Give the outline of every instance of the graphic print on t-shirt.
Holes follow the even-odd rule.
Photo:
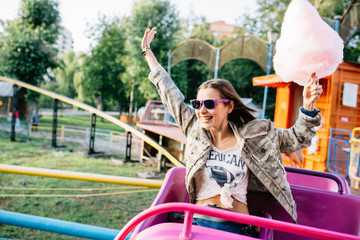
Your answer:
[[[231,153],[227,154],[228,153],[221,153],[214,149],[211,149],[209,155],[208,160],[205,166],[205,172],[210,178],[215,180],[217,184],[221,187],[223,187],[225,183],[232,183],[234,188],[245,176],[247,168],[245,163],[239,155]]]

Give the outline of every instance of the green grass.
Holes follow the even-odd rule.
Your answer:
[[[0,194],[17,194],[16,198],[0,196],[0,209],[10,211],[63,220],[115,229],[120,229],[134,216],[150,206],[157,193],[158,192],[136,193],[117,195],[80,198],[76,197],[24,197],[18,195],[25,194],[85,194],[115,192],[124,190],[107,190],[84,192],[67,190],[59,191],[53,191],[25,190],[29,188],[73,188],[77,189],[96,188],[125,187],[120,185],[52,178],[4,173],[0,173]],[[33,139],[28,142],[9,142],[9,133],[0,132],[0,164],[7,164],[84,172],[131,177],[137,177],[137,172],[145,170],[155,170],[155,168],[146,167],[140,164],[126,163],[120,166],[112,164],[111,159],[96,159],[87,157],[82,148],[74,145],[66,148],[51,149],[49,140]],[[25,239],[79,239],[74,237],[7,225],[0,224],[0,238]],[[5,187],[18,188],[24,188],[24,190],[6,190]]]
[[[62,116],[62,115],[57,117],[57,122],[59,126],[63,124],[64,125],[73,125],[82,127],[86,127],[90,128],[91,124],[91,116]],[[122,132],[124,132],[124,129],[105,119],[104,118],[102,122],[100,117],[96,117],[96,128],[110,130]],[[40,126],[42,124],[50,126],[52,125],[53,117],[54,116],[47,116],[43,115],[45,116],[40,116]],[[118,119],[119,115],[113,116]]]

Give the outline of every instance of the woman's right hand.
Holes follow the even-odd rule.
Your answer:
[[[141,47],[142,47],[142,51],[147,51],[145,50],[150,49],[150,44],[153,39],[155,34],[156,34],[156,27],[154,27],[150,30],[151,29],[146,29],[143,37]]]
[[[320,97],[323,91],[322,87],[319,83],[319,80],[315,73],[314,72],[311,76],[310,80],[307,85],[304,86],[303,93],[303,107],[305,110],[312,111],[315,109],[315,103]]]

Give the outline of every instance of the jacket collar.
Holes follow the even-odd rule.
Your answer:
[[[233,131],[237,140],[242,139],[250,139],[259,136],[266,135],[270,129],[270,125],[268,120],[260,119],[256,119],[251,121],[244,125],[238,126],[233,122],[229,120],[229,124]],[[207,137],[211,142],[212,138],[210,131],[206,129],[202,128],[200,122],[197,123],[199,124],[196,124],[198,132],[201,136],[201,138],[206,137]],[[198,118],[197,121],[199,121]]]
[[[268,121],[263,119],[256,119],[251,121],[244,125],[238,126],[233,122],[229,121],[230,126],[232,129],[234,133],[237,138],[239,137],[243,139],[253,138],[259,136],[266,135],[270,129],[270,125]]]

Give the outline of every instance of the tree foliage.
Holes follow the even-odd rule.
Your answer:
[[[56,63],[52,56],[54,56],[50,49],[46,47],[46,43],[32,35],[31,30],[24,28],[24,26],[20,25],[18,21],[14,21],[9,24],[6,29],[9,34],[3,38],[3,45],[1,51],[1,64],[5,73],[6,74],[13,77],[31,84],[37,85],[44,80],[44,74],[47,74],[47,69],[56,67]]]
[[[47,42],[51,44],[55,43],[57,36],[59,32],[60,22],[61,20],[58,7],[59,6],[58,1],[54,0],[22,0],[22,4],[20,10],[20,17],[27,26],[28,24],[30,28],[35,30],[38,35]]]
[[[79,59],[76,54],[76,53],[72,51],[64,52],[59,62],[59,66],[55,69],[54,70],[54,75],[56,76],[56,80],[59,87],[58,90],[60,94],[65,95],[71,98],[75,98],[77,94],[74,82],[75,74],[79,71],[80,71],[78,60]]]
[[[92,48],[90,56],[85,58],[84,71],[84,77],[82,83],[83,91],[84,95],[95,100],[98,108],[103,110],[105,105],[112,101],[118,103],[122,101],[125,94],[123,84],[121,80],[123,72],[125,72],[124,59],[126,53],[125,48],[125,42],[126,38],[124,20],[118,18],[110,19],[102,18],[99,23],[94,27],[93,31],[101,33],[100,34],[97,39],[97,45],[93,48]]]
[[[141,43],[142,37],[146,28],[157,27],[157,33],[151,44],[152,51],[157,56],[159,61],[163,66],[167,66],[168,57],[167,56],[168,51],[175,46],[178,32],[180,28],[180,22],[178,14],[174,5],[168,0],[140,0],[134,3],[131,16],[129,17],[127,31],[126,33],[128,38],[126,45],[129,51],[127,65],[127,73],[123,80],[126,87],[127,96],[130,96],[131,90],[131,85],[136,85],[135,90],[137,89],[136,99],[142,105],[146,100],[150,99],[159,98],[155,88],[147,78],[149,72],[149,68],[141,53]]]
[[[265,39],[268,31],[274,31],[280,33],[282,23],[287,8],[291,0],[257,0],[257,9],[252,13],[246,13],[237,20],[237,24],[241,32],[242,33],[249,34],[261,37]],[[334,20],[335,16],[343,14],[352,1],[353,0],[310,0],[309,2],[316,6],[320,16],[328,18]]]
[[[357,33],[349,42],[347,46],[345,47],[344,52],[344,60],[354,62],[360,63],[360,33]]]
[[[39,85],[43,81],[46,74],[49,78],[48,69],[56,68],[57,64],[55,58],[56,51],[52,45],[58,36],[58,26],[60,21],[59,12],[57,8],[57,2],[50,0],[23,0],[21,5],[20,18],[3,23],[4,33],[0,36],[2,44],[1,47],[0,64],[2,67],[4,74],[35,85]],[[50,19],[49,15],[53,16]]]

